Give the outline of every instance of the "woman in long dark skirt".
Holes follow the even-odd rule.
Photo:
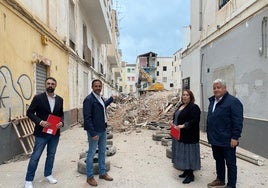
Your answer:
[[[194,104],[195,100],[193,93],[189,90],[183,90],[181,98],[181,103],[176,111],[175,111],[173,119],[173,123],[175,126],[175,128],[180,130],[180,139],[178,140],[172,139],[172,161],[177,169],[183,170],[183,173],[178,176],[184,178],[183,183],[188,184],[194,180],[194,170],[200,170],[201,166],[200,153],[200,148],[199,141],[200,135],[199,131],[200,113],[201,115],[200,109],[198,105]]]

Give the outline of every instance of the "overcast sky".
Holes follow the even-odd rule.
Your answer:
[[[151,51],[156,53],[162,57],[172,57],[173,54],[182,47],[182,35],[183,27],[190,25],[190,0],[113,0],[113,2],[116,7],[118,14],[120,37],[120,44],[119,48],[122,49],[123,56],[121,60],[131,63],[136,63],[136,58],[137,56]]]

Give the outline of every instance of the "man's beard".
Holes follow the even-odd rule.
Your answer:
[[[46,91],[49,93],[53,93],[55,89],[51,87],[47,87],[49,88],[46,88]]]

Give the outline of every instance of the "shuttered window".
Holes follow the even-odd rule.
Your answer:
[[[45,81],[47,77],[47,66],[40,63],[36,64],[36,94],[37,94],[41,93],[45,91]]]

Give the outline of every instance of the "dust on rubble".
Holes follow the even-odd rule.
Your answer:
[[[170,122],[173,118],[173,114],[179,102],[179,96],[177,92],[173,91],[159,91],[155,92],[150,92],[145,94],[138,97],[130,96],[121,96],[116,99],[115,103],[113,103],[107,108],[108,118],[108,124],[112,126],[114,130],[121,132],[131,131],[132,130],[136,130],[147,126],[151,123],[156,122],[161,122],[166,123]]]

